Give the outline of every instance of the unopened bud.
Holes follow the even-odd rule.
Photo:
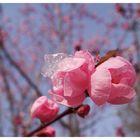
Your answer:
[[[78,43],[75,47],[76,52],[77,51],[80,51],[81,49],[80,43],[79,45]]]
[[[118,127],[116,131],[116,136],[121,137],[125,137],[125,134],[122,127]]]
[[[41,122],[49,122],[51,121],[57,116],[59,109],[58,105],[53,101],[49,99],[45,96],[42,96],[38,98],[34,103],[31,108],[31,116],[32,118],[36,118],[40,119]]]
[[[116,4],[115,6],[116,10],[119,14],[123,16],[125,14],[125,10],[123,6],[120,4]]]
[[[46,127],[35,134],[35,136],[40,137],[55,137],[55,129],[52,127],[48,126]]]
[[[137,17],[140,17],[140,7],[138,7],[137,12]]]
[[[77,114],[81,117],[83,118],[88,115],[88,114],[90,110],[90,106],[88,105],[83,105],[77,110]]]

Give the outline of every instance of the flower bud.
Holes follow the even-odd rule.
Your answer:
[[[77,114],[81,117],[83,118],[88,115],[88,114],[90,110],[90,106],[88,105],[83,105],[77,110]]]
[[[123,16],[125,14],[125,10],[123,6],[121,4],[117,4],[116,3],[115,8],[118,13],[119,14]]]
[[[131,26],[129,23],[130,22],[126,22],[122,24],[122,28],[126,30],[129,30]]]
[[[79,44],[78,43],[75,47],[76,52],[77,51],[80,51],[81,49],[81,45]]]
[[[55,137],[55,135],[56,133],[54,128],[52,127],[48,126],[46,127],[35,134],[35,136],[40,137]]]
[[[31,116],[32,118],[36,118],[40,119],[41,122],[49,122],[51,121],[56,117],[59,110],[59,108],[57,104],[51,100],[49,99],[45,96],[42,96],[40,97],[36,100],[32,106],[31,111]]]
[[[14,125],[21,125],[23,121],[24,113],[23,112],[19,112],[19,114],[18,114],[15,116],[14,116],[12,120]]]
[[[116,136],[120,137],[124,137],[125,135],[125,134],[122,127],[118,127],[116,131]]]
[[[140,5],[137,9],[136,14],[139,19],[140,16]]]

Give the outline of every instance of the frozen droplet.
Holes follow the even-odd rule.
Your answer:
[[[63,53],[59,53],[55,54],[48,54],[44,56],[45,63],[43,67],[42,68],[41,74],[46,77],[52,78],[50,77],[55,73],[53,72],[57,71],[58,67],[58,63],[65,58],[69,56],[68,55]]]

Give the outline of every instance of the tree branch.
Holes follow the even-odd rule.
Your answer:
[[[2,45],[0,48],[3,52],[5,56],[11,64],[23,77],[28,83],[30,86],[31,84],[31,86],[36,92],[38,96],[42,96],[43,95],[39,89],[38,88],[27,75],[19,66],[13,59],[5,48],[6,47],[2,47]]]
[[[55,119],[50,122],[44,124],[40,126],[31,132],[25,135],[25,137],[30,137],[34,135],[35,133],[48,126],[60,119],[69,114],[77,112],[75,111],[79,109],[80,106],[81,108],[81,105],[75,108],[69,108],[56,117]]]
[[[15,137],[17,134],[17,126],[13,123],[13,119],[15,114],[14,113],[14,97],[13,97],[11,89],[10,84],[7,77],[4,67],[3,60],[2,62],[2,58],[0,55],[0,61],[1,59],[0,65],[0,69],[1,71],[0,72],[3,78],[3,82],[5,86],[6,96],[7,94],[7,99],[9,102],[9,110],[11,117],[11,122],[13,129],[13,133]]]
[[[70,129],[68,124],[63,120],[61,120],[63,119],[59,120],[60,124],[65,128],[69,130]]]

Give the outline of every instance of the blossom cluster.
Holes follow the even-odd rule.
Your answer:
[[[134,69],[130,62],[129,62],[125,59],[122,57],[118,56],[109,58],[109,59],[101,64],[97,67],[95,67],[95,63],[94,58],[88,51],[80,50],[82,51],[78,51],[73,55],[75,56],[66,57],[59,62],[57,66],[57,70],[55,71],[51,77],[53,88],[49,92],[54,101],[55,101],[64,105],[72,107],[75,107],[82,104],[82,103],[86,97],[85,91],[88,91],[88,94],[95,104],[99,105],[103,105],[107,102],[113,104],[123,104],[127,103],[131,101],[135,95],[135,91],[133,88],[135,82],[136,76],[135,70]]]
[[[69,107],[76,107],[81,105],[86,97],[89,96],[96,105],[102,105],[106,103],[115,104],[125,104],[130,102],[136,94],[134,89],[134,85],[136,78],[136,74],[134,69],[131,63],[122,57],[118,56],[110,58],[103,62],[97,66],[95,60],[94,56],[93,56],[86,50],[81,50],[76,52],[73,56],[69,56],[65,54],[45,55],[45,60],[47,64],[43,70],[43,75],[47,76],[51,79],[52,83],[52,89],[48,91],[53,101],[44,96],[41,97],[36,100],[31,109],[31,116],[34,118],[39,118],[43,122],[49,122],[53,120],[57,115],[59,108],[55,102],[62,104]],[[79,116],[83,117],[89,113],[90,107],[87,105],[81,107],[77,113]]]

